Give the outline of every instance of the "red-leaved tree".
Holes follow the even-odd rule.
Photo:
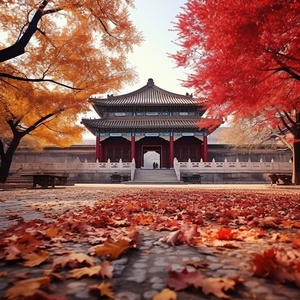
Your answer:
[[[254,0],[250,1],[240,0],[188,0],[178,17],[178,21],[175,25],[178,35],[179,51],[173,55],[178,65],[189,68],[190,74],[184,81],[185,87],[194,88],[199,99],[205,99],[203,103],[214,117],[233,115],[236,119],[251,118],[261,126],[269,126],[290,135],[292,139],[294,152],[293,156],[294,168],[293,182],[300,185],[300,4],[299,0]]]

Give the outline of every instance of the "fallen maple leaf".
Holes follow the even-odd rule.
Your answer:
[[[270,275],[276,268],[277,267],[275,250],[274,252],[273,248],[265,251],[261,254],[254,254],[253,257],[253,262],[252,267],[253,271],[253,275],[259,277],[266,277]]]
[[[91,267],[86,267],[73,269],[68,273],[67,278],[80,278],[84,276],[86,276],[90,277],[100,275],[101,267],[102,266],[95,266]]]
[[[37,266],[46,261],[50,256],[48,252],[43,250],[42,250],[37,253],[34,253],[28,254],[22,257],[23,259],[28,260],[22,264],[24,265],[22,266],[32,267]]]
[[[114,241],[110,240],[105,241],[103,245],[100,245],[92,247],[89,250],[90,253],[95,254],[99,257],[106,256],[111,260],[117,259],[122,253],[131,247],[131,245],[129,241],[124,239],[119,239],[118,241]]]
[[[231,228],[223,228],[223,227],[219,229],[217,233],[217,239],[222,240],[229,240],[233,239],[233,235],[232,230]]]
[[[69,254],[69,258],[72,260],[76,260],[80,263],[85,263],[90,266],[93,266],[94,264],[94,259],[91,257],[83,253],[77,253],[73,252]]]
[[[5,259],[8,261],[19,259],[20,259],[20,256],[21,252],[19,248],[13,244],[11,244],[5,248],[5,255],[6,253]]]
[[[103,261],[101,265],[101,268],[100,273],[103,279],[104,278],[106,277],[110,279],[113,277],[113,267],[110,263],[109,261]]]
[[[113,299],[115,298],[115,294],[114,293],[111,289],[111,283],[104,282],[100,283],[102,284],[89,286],[90,291],[95,291],[100,293],[100,296],[106,296],[111,299]]]
[[[164,289],[159,293],[155,295],[152,299],[153,300],[177,300],[177,294],[172,290],[165,288],[167,289]]]
[[[233,290],[236,285],[237,284],[243,282],[243,280],[239,277],[235,279],[219,278],[204,278],[202,281],[202,292],[206,295],[212,294],[219,298],[222,298],[229,299],[231,298],[222,291],[224,291]]]
[[[200,287],[202,283],[203,277],[200,271],[196,270],[197,271],[188,272],[186,268],[184,268],[181,272],[177,272],[172,270],[169,271],[170,278],[167,281],[167,286],[177,291],[183,290],[191,286],[193,286],[196,288]]]
[[[52,239],[53,238],[57,237],[58,233],[58,228],[56,228],[52,226],[48,228],[45,232],[46,235]]]
[[[47,269],[49,270],[45,270],[43,273],[44,276],[48,276],[51,280],[55,279],[59,280],[63,280],[64,278],[64,276],[60,274],[55,272],[51,269]]]
[[[80,253],[70,252],[68,256],[59,257],[53,260],[52,267],[53,269],[60,268],[60,267],[63,268],[67,266],[74,268],[79,266],[80,265],[94,266],[94,262],[93,258],[83,253]]]
[[[35,278],[23,280],[16,282],[13,287],[10,288],[6,291],[5,296],[8,300],[17,299],[23,299],[34,295],[38,289],[42,288],[41,287],[49,289],[50,287],[50,278],[48,277],[38,277],[40,278]]]
[[[207,295],[212,294],[220,298],[224,298],[229,299],[229,296],[223,293],[234,288],[238,284],[242,283],[243,279],[239,277],[231,279],[223,278],[205,278],[200,271],[196,271],[188,272],[186,268],[182,272],[170,271],[169,273],[170,277],[167,281],[167,286],[177,291],[184,290],[193,287],[197,289],[201,288],[203,293]]]
[[[192,260],[188,260],[187,262],[186,260],[186,264],[192,266],[197,269],[201,269],[206,268],[209,264],[208,262],[204,261],[200,262]]]
[[[172,244],[170,245],[175,246],[176,241],[177,241],[180,234],[181,234],[181,230],[176,230],[178,231],[175,231],[171,233],[167,236],[160,239],[159,241],[164,242],[168,244]]]

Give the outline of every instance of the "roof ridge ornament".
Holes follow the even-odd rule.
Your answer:
[[[147,84],[147,86],[154,86],[154,82],[152,78],[149,78]]]

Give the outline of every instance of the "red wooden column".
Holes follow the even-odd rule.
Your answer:
[[[101,138],[97,136],[96,138],[95,153],[95,161],[99,160],[97,161],[101,162],[102,160],[102,147],[100,139]]]
[[[170,168],[173,168],[174,152],[174,139],[173,135],[170,135],[170,142],[169,147],[170,147],[169,151],[170,155],[170,160],[169,162]]]
[[[131,139],[131,153],[130,151],[131,155],[130,155],[131,157],[131,162],[134,158],[135,160],[135,138],[134,134],[132,134]]]
[[[203,136],[203,160],[204,162],[208,162],[208,147],[207,136]]]

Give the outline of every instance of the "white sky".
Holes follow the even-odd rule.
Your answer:
[[[148,78],[153,78],[155,85],[172,92],[183,94],[187,92],[192,92],[182,87],[180,81],[186,78],[183,68],[177,68],[174,60],[168,57],[168,53],[175,54],[178,47],[172,42],[176,40],[176,33],[172,30],[175,26],[171,23],[177,21],[176,17],[187,0],[135,0],[136,9],[132,11],[131,18],[138,30],[143,33],[144,39],[141,45],[134,48],[134,53],[130,54],[128,57],[132,65],[135,66],[138,74],[138,83],[134,85],[125,87],[121,94],[133,91],[143,86],[147,83]]]

